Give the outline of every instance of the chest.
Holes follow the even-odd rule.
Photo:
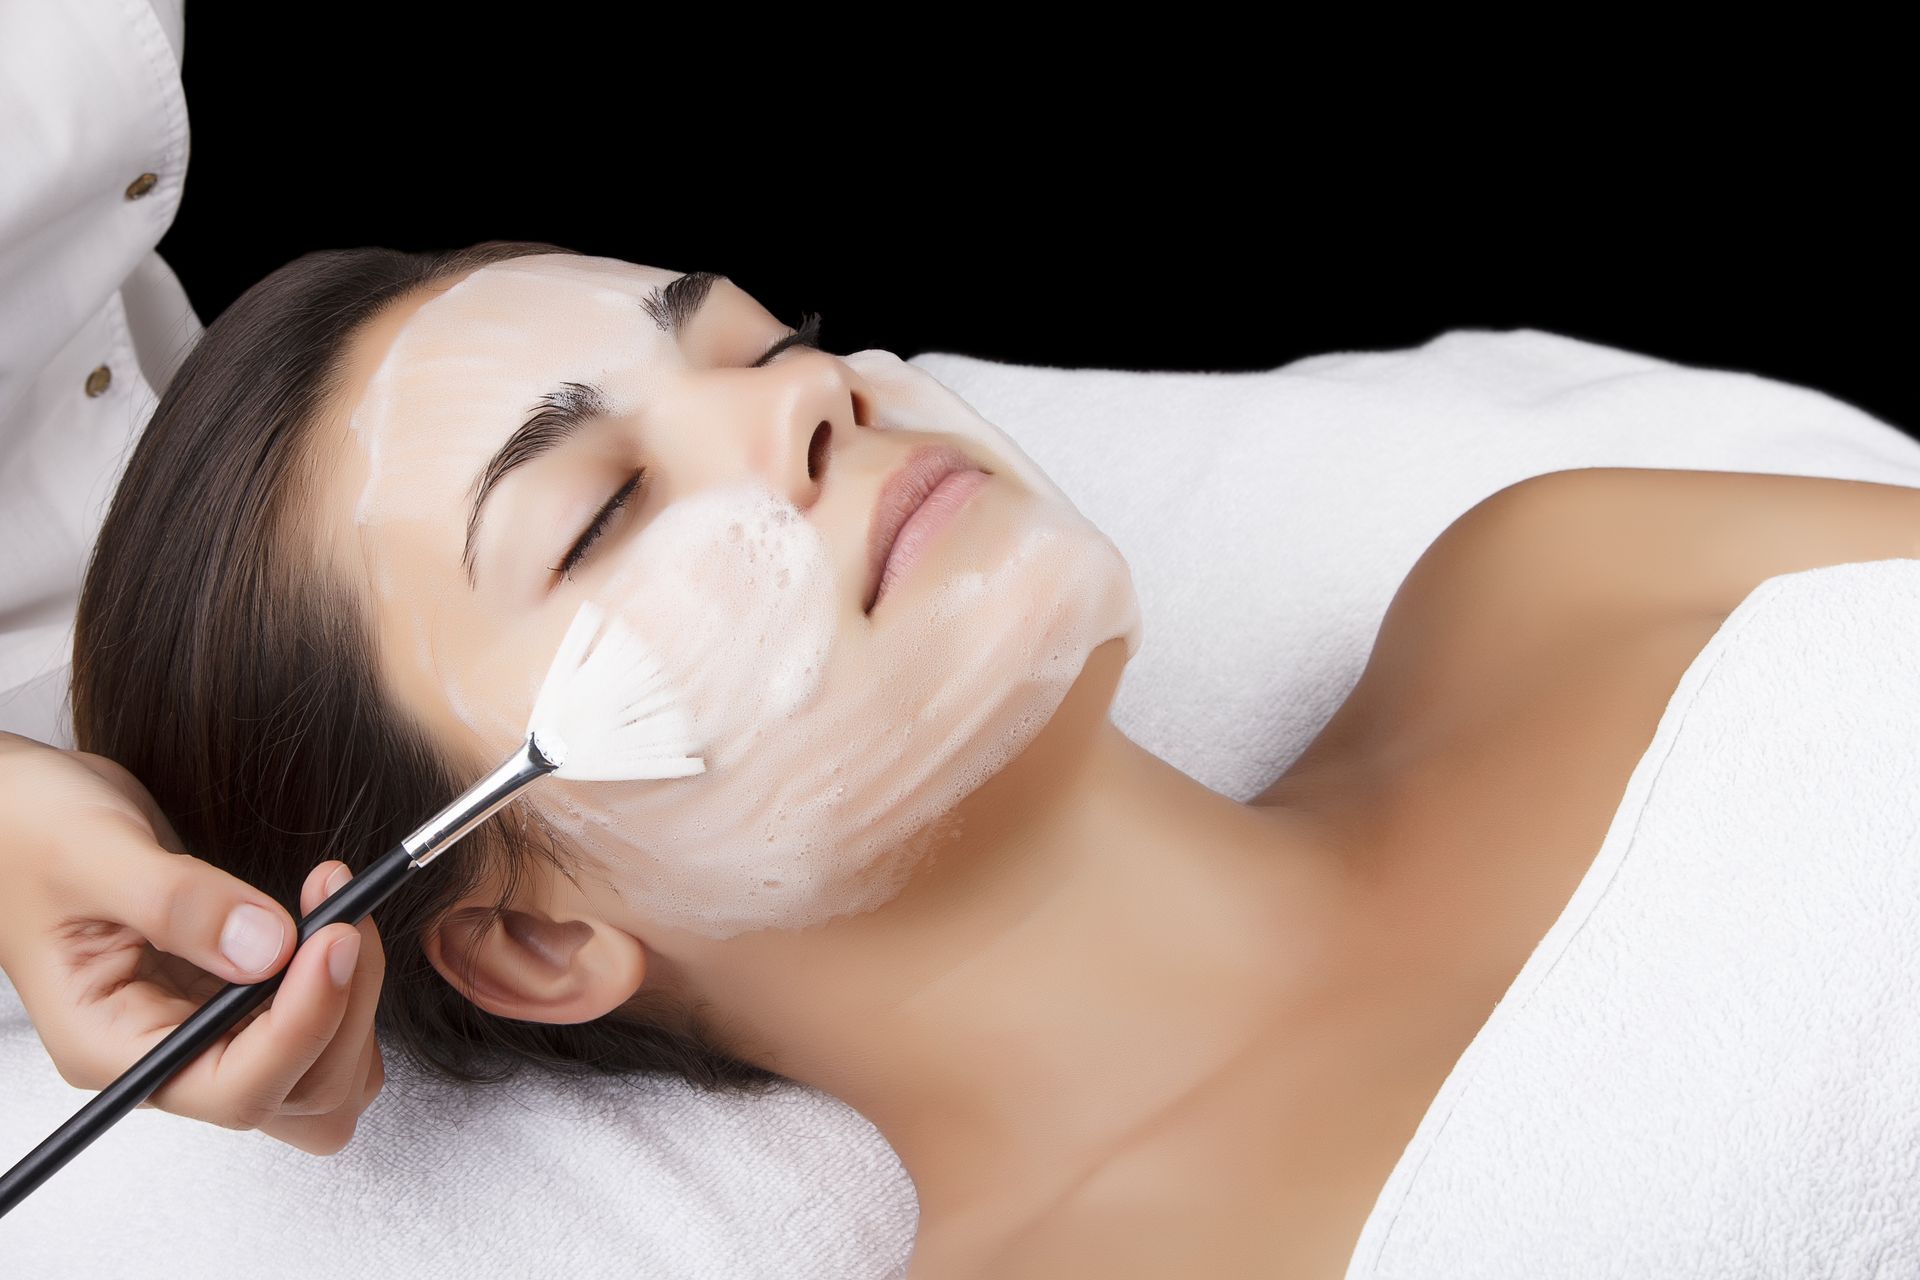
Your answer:
[[[1370,851],[1378,870],[1368,932],[1355,940],[1344,1015],[1304,1043],[1275,1041],[1174,1112],[1122,1162],[1103,1169],[1076,1193],[1071,1218],[1030,1234],[1019,1253],[1020,1275],[1340,1277],[1383,1185],[1448,1074],[1566,903],[1598,852],[1630,778],[1682,676],[1724,619],[1713,612],[1654,617],[1649,610],[1596,628],[1584,621],[1527,659],[1508,653],[1461,677],[1446,701],[1398,721],[1392,708],[1373,708],[1371,765],[1338,795],[1323,787],[1319,797]]]

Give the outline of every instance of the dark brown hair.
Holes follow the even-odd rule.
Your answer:
[[[389,303],[471,269],[528,253],[576,252],[537,242],[496,241],[433,254],[370,248],[311,252],[265,276],[220,315],[181,364],[129,459],[92,552],[77,613],[71,691],[76,746],[122,763],[150,790],[190,853],[269,893],[299,919],[299,888],[314,865],[335,857],[361,870],[471,784],[382,687],[365,591],[323,570],[303,523],[316,465],[313,425],[340,395],[350,338]],[[526,1064],[568,1075],[674,1075],[710,1091],[760,1092],[782,1078],[721,1051],[691,1007],[648,984],[620,1009],[590,1023],[559,1025],[500,1018],[471,1003],[428,962],[421,940],[486,875],[505,884],[487,923],[496,921],[535,856],[569,873],[579,863],[522,818],[511,804],[375,910],[388,963],[375,1024],[383,1049],[397,1048],[430,1073],[469,1084],[508,1081]]]

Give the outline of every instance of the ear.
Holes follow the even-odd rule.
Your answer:
[[[512,907],[496,920],[488,921],[489,902],[475,899],[458,904],[422,941],[429,961],[467,999],[488,1012],[511,1019],[573,1025],[594,1020],[621,1006],[639,989],[646,970],[646,951],[638,939],[602,919],[557,919],[541,908],[524,904]],[[578,908],[558,914],[578,914]]]

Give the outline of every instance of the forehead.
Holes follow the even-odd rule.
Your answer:
[[[598,385],[615,413],[631,412],[678,351],[644,300],[682,273],[606,258],[541,253],[493,263],[396,301],[356,332],[345,362],[341,391],[324,432],[331,449],[324,517],[338,550],[344,538],[371,559],[372,547],[444,542],[468,487],[495,449],[550,391],[569,381]]]
[[[613,403],[639,391],[652,361],[674,349],[672,340],[642,301],[678,273],[610,260],[548,254],[491,263],[423,299],[382,336],[385,341],[346,419],[353,436],[373,464],[375,488],[393,474],[417,471],[409,462],[432,460],[440,472],[462,459],[477,465],[546,392],[566,381],[599,384]],[[379,494],[369,490],[357,507],[357,522],[377,520]],[[368,342],[361,363],[376,357],[377,343]]]

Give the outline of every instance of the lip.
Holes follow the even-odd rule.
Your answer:
[[[959,450],[945,444],[929,444],[914,449],[883,483],[871,517],[868,534],[868,572],[863,612],[871,614],[879,591],[883,569],[900,531],[929,495],[947,476],[962,471],[989,472]]]

